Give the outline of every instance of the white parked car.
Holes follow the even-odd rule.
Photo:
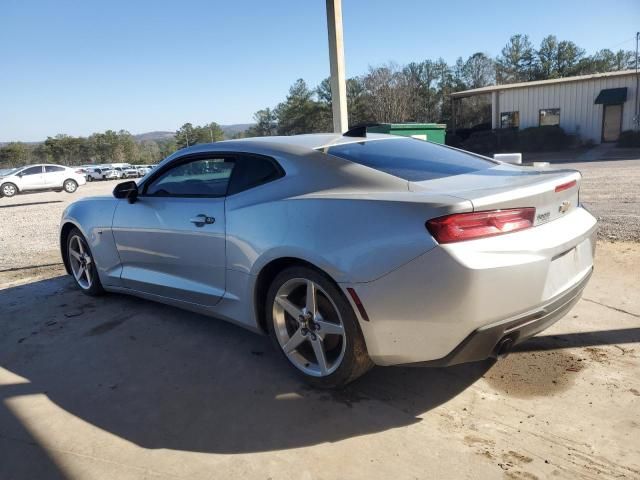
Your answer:
[[[55,190],[60,191],[64,190],[68,193],[74,193],[80,185],[84,185],[86,182],[85,177],[82,171],[60,165],[44,164],[38,165],[31,165],[14,169],[4,176],[0,177],[0,195],[7,197],[11,197],[19,193],[30,191]]]
[[[138,165],[137,168],[138,172],[138,176],[142,177],[143,176],[147,174],[152,170],[152,166],[148,165]]]
[[[96,180],[105,180],[105,176],[109,169],[101,167],[92,167],[85,169],[85,173],[86,179],[90,182]]]
[[[113,168],[110,168],[106,169],[105,175],[105,179],[110,180],[117,180],[123,178],[123,171],[121,167],[117,167]]]
[[[138,168],[134,166],[130,166],[126,167],[123,167],[123,177],[126,178],[137,178],[139,175]]]

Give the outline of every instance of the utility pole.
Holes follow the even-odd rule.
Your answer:
[[[341,0],[326,0],[327,20],[328,30],[331,84],[332,107],[334,132],[339,133],[343,133],[348,130],[348,120],[346,90],[343,32]]]
[[[636,83],[635,96],[635,114],[634,121],[636,129],[640,129],[640,118],[639,97],[640,93],[638,90],[640,86],[639,67],[639,51],[640,32],[636,32],[636,45],[635,68]]]

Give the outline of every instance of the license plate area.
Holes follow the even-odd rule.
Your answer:
[[[582,242],[573,248],[554,256],[550,264],[542,300],[546,300],[555,296],[568,289],[586,275],[592,266],[593,261],[591,243],[591,239],[587,239]]]

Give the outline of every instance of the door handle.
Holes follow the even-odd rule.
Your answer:
[[[190,219],[190,222],[194,224],[198,227],[202,227],[206,224],[212,224],[215,222],[215,218],[202,214],[200,214],[195,217]]]

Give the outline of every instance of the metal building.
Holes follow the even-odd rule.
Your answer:
[[[590,140],[596,143],[617,141],[620,132],[637,128],[638,90],[638,79],[634,70],[621,71],[537,81],[491,86],[458,92],[452,94],[455,103],[459,104],[462,98],[480,95],[491,95],[491,121],[493,129],[515,127],[520,129],[547,125],[559,125],[566,133],[578,135],[582,141]],[[455,110],[459,110],[461,106],[456,106]]]

